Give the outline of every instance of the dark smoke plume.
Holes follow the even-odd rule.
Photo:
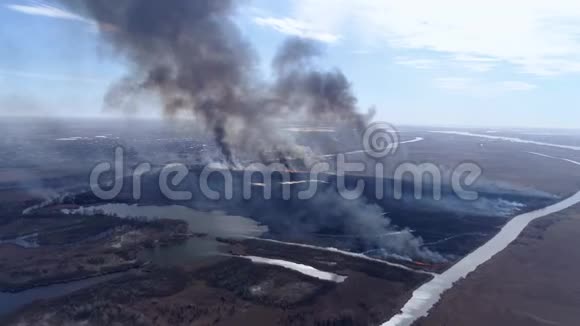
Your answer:
[[[153,95],[160,98],[166,115],[171,116],[184,112],[191,113],[211,132],[230,166],[235,166],[237,153],[254,155],[265,162],[277,161],[289,168],[296,160],[307,166],[310,149],[299,146],[276,126],[276,122],[299,119],[346,125],[357,134],[362,132],[368,118],[357,112],[357,100],[346,77],[338,70],[320,71],[313,60],[322,53],[316,45],[303,39],[290,39],[282,45],[272,63],[273,79],[267,82],[258,73],[256,56],[251,46],[242,36],[233,19],[238,1],[228,0],[60,0],[75,12],[90,17],[100,28],[102,37],[119,56],[130,62],[130,72],[110,90],[105,100],[106,106],[119,107],[142,95]],[[392,229],[376,207],[361,203],[342,202],[338,196],[329,196],[307,202],[312,211],[322,215],[320,220],[305,215],[301,219],[312,219],[313,230],[333,225],[328,220],[335,217],[344,224],[341,228],[364,237],[368,234]],[[434,254],[421,248],[421,241],[405,230],[397,240],[373,240],[371,245],[383,245],[397,253],[423,257]],[[321,211],[320,207],[329,207],[328,212]],[[293,216],[300,217],[299,213],[293,212]]]
[[[314,116],[319,119],[330,118],[337,118],[354,123],[356,128],[364,129],[365,120],[357,111],[357,99],[352,93],[350,83],[341,71],[322,72],[317,70],[311,60],[321,54],[319,49],[313,43],[300,39],[289,39],[280,49],[273,61],[273,68],[276,74],[276,83],[274,87],[276,96],[292,108],[303,108],[307,114]]]
[[[131,72],[110,90],[105,102],[107,106],[115,107],[145,92],[157,95],[162,100],[165,115],[173,115],[182,111],[191,112],[214,136],[228,162],[234,164],[234,150],[255,151],[258,157],[267,152],[279,158],[305,154],[292,141],[280,135],[272,125],[274,119],[302,116],[354,123],[353,127],[361,128],[365,120],[357,113],[356,102],[347,79],[340,71],[318,72],[309,60],[321,53],[312,43],[298,39],[289,40],[281,48],[273,63],[275,81],[270,84],[262,81],[256,70],[257,61],[251,46],[242,36],[233,19],[238,2],[231,0],[61,0],[75,11],[90,17],[101,27],[101,34],[117,53],[131,62]]]

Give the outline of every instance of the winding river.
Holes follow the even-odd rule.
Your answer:
[[[492,140],[498,140],[511,142],[516,143],[531,144],[535,145],[552,147],[571,150],[580,151],[580,146],[564,145],[550,143],[524,139],[515,137],[497,136],[481,134],[459,131],[431,131],[434,133],[454,135],[472,137],[487,139]]]
[[[496,236],[443,273],[435,276],[432,280],[424,284],[414,291],[410,300],[405,304],[400,313],[383,324],[383,326],[399,326],[410,325],[418,319],[427,315],[429,311],[439,300],[444,292],[449,289],[459,280],[465,277],[479,266],[487,261],[514,241],[528,224],[537,219],[566,209],[580,202],[580,191],[570,197],[553,205],[541,209],[516,216],[507,223]],[[75,213],[93,214],[97,212],[112,214],[122,217],[138,216],[153,217],[167,217],[185,220],[197,228],[191,232],[208,234],[212,236],[224,236],[257,237],[266,232],[266,228],[247,218],[236,216],[227,216],[221,213],[203,213],[181,206],[141,206],[121,204],[108,204],[95,207],[81,208],[82,212],[76,210]],[[8,313],[37,300],[59,297],[119,276],[114,274],[84,280],[32,289],[18,293],[0,293],[0,315]],[[150,251],[151,259],[163,264],[180,263],[184,257],[196,255],[191,253],[208,253],[215,244],[209,240],[193,239],[183,246],[164,248],[162,252]],[[534,152],[529,154],[541,156],[551,159],[560,159],[580,166],[580,162],[550,156]],[[572,149],[566,146],[534,142],[529,142],[533,144]],[[519,139],[506,139],[510,141],[527,142]],[[261,259],[257,262],[273,263]],[[409,142],[422,141],[418,138]],[[495,137],[492,139],[502,139],[506,137]],[[477,136],[472,134],[466,136]]]
[[[516,216],[507,223],[495,237],[465,257],[456,264],[442,274],[437,275],[430,281],[424,284],[414,291],[410,300],[405,304],[400,313],[381,325],[383,326],[407,326],[411,325],[420,318],[427,316],[432,307],[439,301],[443,293],[451,288],[459,280],[464,278],[482,264],[489,260],[496,254],[503,250],[518,237],[525,227],[531,222],[539,218],[559,212],[580,203],[580,191],[570,197],[553,205],[541,209]],[[551,159],[556,159],[563,160],[576,165],[580,165],[580,162],[567,159],[558,158],[534,152],[529,154],[542,156]],[[554,144],[543,144],[541,145],[554,146]],[[467,136],[475,136],[471,134]]]

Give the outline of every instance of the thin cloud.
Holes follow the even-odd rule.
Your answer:
[[[537,88],[537,86],[526,82],[516,81],[503,81],[498,83],[498,87],[499,86],[504,89],[510,91],[529,91]]]
[[[85,83],[104,83],[109,82],[106,80],[92,77],[76,75],[69,75],[49,74],[30,72],[24,71],[4,70],[0,70],[0,79],[5,79],[20,78],[38,80],[46,81],[65,82],[72,82],[76,83],[80,82]]]
[[[492,70],[496,65],[492,63],[476,62],[460,62],[459,65],[460,66],[468,70],[476,72],[487,72]]]
[[[355,50],[351,51],[351,54],[356,55],[368,55],[373,53],[373,51],[369,50]]]
[[[434,68],[437,63],[437,61],[436,60],[428,59],[422,59],[403,57],[399,57],[395,58],[395,63],[399,65],[409,66],[418,69],[430,69]]]
[[[48,17],[58,19],[72,20],[84,22],[91,23],[91,21],[81,16],[71,12],[42,2],[40,2],[33,4],[29,5],[9,4],[3,6],[10,10],[24,14]]]
[[[454,57],[454,59],[458,61],[465,62],[490,63],[493,63],[498,61],[498,59],[487,57],[468,55],[464,54],[460,54]]]
[[[435,79],[435,86],[440,89],[451,92],[476,96],[495,96],[510,92],[521,92],[535,90],[537,86],[526,82],[509,80],[503,81],[486,81],[473,78],[463,77],[444,77]]]
[[[477,72],[486,72],[491,70],[497,66],[499,60],[494,58],[478,56],[459,54],[453,58],[454,62],[458,65],[469,70]]]
[[[427,1],[419,0],[296,0],[294,10],[296,19],[313,22],[315,29],[347,35],[354,41],[363,40],[398,49],[424,50],[439,55],[462,56],[469,59],[490,58],[487,62],[476,60],[458,60],[466,69],[474,71],[489,71],[499,62],[511,65],[519,72],[537,75],[559,75],[567,73],[580,73],[580,0],[510,0],[482,0],[476,1],[454,0]]]
[[[321,32],[314,29],[310,24],[297,20],[289,18],[259,17],[255,17],[253,22],[259,26],[271,28],[281,33],[300,37],[326,43],[336,43],[340,38],[340,36],[336,34]]]
[[[491,59],[466,56],[458,56],[454,58],[448,58],[437,56],[437,59],[405,57],[397,57],[393,60],[395,64],[406,66],[421,70],[438,69],[451,69],[462,68],[470,71],[482,73],[492,70],[497,64],[497,60]]]

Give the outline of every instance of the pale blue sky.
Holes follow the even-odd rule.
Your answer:
[[[314,39],[326,49],[325,66],[341,68],[352,82],[362,108],[376,105],[378,118],[396,124],[546,127],[580,128],[580,0],[527,1],[521,0],[464,1],[460,0],[425,1],[413,0],[299,0],[287,1],[245,0],[237,18],[241,28],[254,45],[262,60],[265,74],[271,57],[278,46],[289,34]],[[125,68],[124,63],[108,53],[108,48],[98,42],[98,32],[92,24],[71,13],[64,11],[53,1],[0,0],[0,115],[65,115],[94,116],[100,114],[103,94],[112,81],[121,76]]]

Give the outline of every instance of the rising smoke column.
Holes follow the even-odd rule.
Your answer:
[[[300,218],[291,218],[293,224],[291,227],[297,228],[300,233],[310,228],[313,233],[323,229],[335,229],[340,230],[345,234],[356,236],[363,244],[366,249],[380,248],[392,254],[403,256],[435,263],[445,262],[446,258],[438,253],[423,247],[423,240],[419,237],[414,236],[409,229],[401,229],[391,224],[391,220],[386,217],[382,208],[376,204],[369,203],[363,198],[352,200],[345,199],[335,192],[319,192],[315,198],[304,203],[301,212],[306,217],[305,222],[300,222]]]
[[[272,63],[273,81],[267,82],[257,74],[257,60],[251,45],[243,38],[233,19],[239,1],[231,0],[59,0],[75,12],[90,17],[100,29],[103,39],[112,46],[115,53],[130,63],[129,73],[108,91],[105,101],[106,105],[115,107],[143,94],[154,94],[162,100],[164,113],[171,116],[184,111],[193,113],[212,134],[229,164],[236,165],[235,152],[254,153],[267,163],[273,157],[288,167],[295,160],[308,161],[309,149],[297,145],[272,124],[279,119],[303,117],[308,121],[342,122],[350,126],[355,134],[362,132],[368,117],[357,113],[357,100],[346,77],[340,70],[320,71],[312,60],[322,53],[314,43],[301,39],[290,39],[282,45]],[[314,210],[320,212],[320,207],[333,207],[337,212],[325,215],[344,217],[345,228],[363,236],[370,231],[389,229],[381,215],[365,209],[365,204],[355,209],[333,196],[321,205],[316,201],[308,202]],[[410,236],[396,243],[397,252],[412,252],[416,255],[432,254],[421,250],[421,244]],[[320,221],[312,221],[320,227],[326,225]]]
[[[277,98],[294,110],[304,110],[307,115],[315,117],[319,120],[338,119],[349,122],[360,131],[364,129],[368,118],[363,116],[357,112],[357,98],[352,92],[351,85],[345,75],[338,69],[326,72],[318,70],[312,60],[321,55],[321,51],[313,42],[297,38],[287,40],[281,47],[273,60],[272,66],[276,79],[274,90]]]
[[[234,1],[226,0],[175,0],[153,1],[129,0],[63,0],[66,4],[90,16],[101,26],[102,36],[116,52],[131,62],[131,71],[110,90],[105,104],[113,106],[131,97],[147,91],[159,96],[164,106],[164,112],[169,115],[185,110],[193,112],[213,134],[224,155],[231,161],[232,151],[229,145],[227,130],[229,120],[234,119],[248,125],[257,120],[258,106],[253,95],[255,60],[251,46],[243,40],[237,27],[232,20]]]
[[[116,53],[131,62],[130,72],[110,90],[105,100],[106,106],[115,107],[144,93],[152,93],[162,100],[165,115],[173,115],[181,111],[191,112],[210,131],[230,164],[234,164],[234,150],[265,152],[272,152],[281,160],[286,156],[304,155],[304,151],[272,127],[272,120],[303,115],[317,119],[325,118],[353,122],[358,129],[362,129],[364,119],[357,113],[356,99],[345,76],[339,71],[319,72],[309,59],[321,54],[313,43],[299,39],[291,39],[282,46],[272,65],[275,81],[268,83],[262,80],[256,70],[257,61],[251,46],[242,36],[233,19],[238,1],[228,0],[170,0],[158,1],[126,0],[60,0],[75,11],[91,17],[100,28],[103,39],[112,46]]]

